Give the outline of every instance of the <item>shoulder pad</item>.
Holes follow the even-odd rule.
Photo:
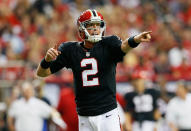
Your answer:
[[[58,50],[62,51],[64,49],[74,45],[79,42],[74,42],[76,41],[72,42],[65,42],[61,43],[59,47],[58,46]]]

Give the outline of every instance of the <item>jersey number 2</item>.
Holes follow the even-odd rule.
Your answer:
[[[82,71],[82,79],[83,85],[84,87],[91,86],[95,86],[99,85],[99,81],[98,77],[94,77],[92,80],[88,80],[88,76],[92,75],[96,75],[98,72],[97,60],[93,58],[85,58],[87,59],[83,59],[81,62],[81,67],[86,67],[87,65],[91,65],[92,69],[89,69]]]

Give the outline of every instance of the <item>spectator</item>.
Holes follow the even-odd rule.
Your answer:
[[[63,88],[60,93],[60,97],[59,99],[58,106],[57,108],[62,117],[62,119],[66,122],[67,126],[66,131],[78,131],[78,118],[76,110],[75,97],[75,95],[72,87],[63,87]]]
[[[172,98],[168,104],[167,108],[166,117],[168,123],[172,131],[187,131],[191,130],[191,94],[189,93],[188,92],[186,82],[181,80],[177,82],[176,97]]]
[[[180,66],[185,56],[185,51],[183,47],[181,46],[183,45],[178,44],[178,45],[174,47],[171,49],[170,50],[168,55],[170,64],[173,68],[174,67]]]
[[[39,79],[35,79],[32,83],[35,89],[35,91],[36,97],[40,99],[49,105],[51,105],[51,104],[48,98],[44,96],[43,92],[43,88],[45,84],[45,82],[44,81]],[[48,131],[48,123],[49,123],[48,119],[45,119],[44,122],[43,127],[43,131]]]
[[[9,130],[12,131],[42,131],[43,126],[43,122],[44,118],[47,118],[52,117],[52,120],[64,128],[65,128],[66,125],[65,124],[61,119],[59,114],[56,110],[49,106],[44,102],[34,97],[34,92],[32,84],[28,82],[24,82],[22,86],[22,93],[23,97],[18,100],[14,101],[11,105],[8,114],[8,120]],[[15,120],[15,124],[14,122]]]
[[[52,105],[51,104],[49,100],[45,95],[44,97],[44,91],[43,93],[45,82],[44,81],[39,79],[36,79],[32,82],[35,89],[35,91],[36,97],[42,100],[48,104],[48,105]]]

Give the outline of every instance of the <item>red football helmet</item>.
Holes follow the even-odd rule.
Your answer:
[[[97,42],[101,40],[103,35],[104,35],[105,30],[106,26],[102,15],[100,15],[102,14],[98,12],[95,10],[91,10],[89,9],[85,11],[78,17],[77,21],[77,25],[79,30],[80,37],[84,40],[89,41],[95,43],[93,42]],[[100,25],[100,34],[90,35],[87,30],[86,26],[92,23],[99,23]]]

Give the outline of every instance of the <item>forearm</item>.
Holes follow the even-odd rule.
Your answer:
[[[131,47],[130,47],[128,43],[128,39],[127,39],[123,41],[121,46],[121,50],[125,53],[126,53],[131,49],[133,48]]]
[[[10,131],[15,131],[14,123],[14,119],[12,117],[8,117],[7,121],[8,123],[8,127]]]
[[[45,77],[50,75],[51,73],[50,68],[45,69],[41,67],[41,65],[39,63],[37,70],[36,74],[37,72],[37,76],[41,77]]]
[[[140,42],[141,41],[137,40],[137,36],[133,36],[135,37],[130,37],[122,42],[121,49],[124,53],[127,53],[129,50],[138,46]]]
[[[62,128],[62,129],[66,129],[67,125],[66,125],[65,121],[62,120],[61,116],[57,110],[53,108],[51,114],[51,118],[54,123]]]
[[[169,127],[171,128],[171,131],[178,131],[178,129],[173,123],[169,123]]]
[[[125,115],[126,120],[125,123],[125,127],[127,131],[131,131],[132,129],[132,122],[131,124],[132,120],[132,117],[130,113],[128,112],[126,112]]]
[[[40,63],[37,68],[37,73],[36,71],[37,76],[41,77],[45,77],[50,75],[51,73],[52,75],[50,68],[51,64],[54,59],[57,59],[55,58],[62,53],[59,51],[58,50],[58,44],[57,44],[53,47],[55,48],[50,48],[47,52],[44,58]]]
[[[160,109],[156,109],[154,112],[154,117],[156,121],[157,119],[157,121],[161,119],[161,114],[159,110]]]

